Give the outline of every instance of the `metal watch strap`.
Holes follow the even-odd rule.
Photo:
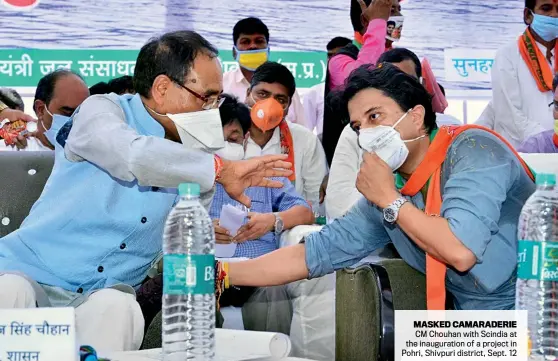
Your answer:
[[[401,197],[396,200],[389,206],[387,207],[394,207],[398,209],[399,210],[407,201],[407,199],[403,197]]]

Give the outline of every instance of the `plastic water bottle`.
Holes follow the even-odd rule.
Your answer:
[[[516,289],[516,309],[528,311],[529,343],[531,352],[529,360],[555,360],[558,356],[558,193],[555,188],[556,184],[556,176],[552,174],[537,174],[536,179],[537,188],[523,207],[518,226],[518,277]]]
[[[212,222],[206,210],[199,202],[200,188],[198,184],[179,184],[180,200],[170,213],[166,222],[163,240],[164,263],[163,274],[163,306],[162,349],[164,361],[183,361],[187,360],[212,361],[215,355],[215,330],[214,258],[215,240]]]

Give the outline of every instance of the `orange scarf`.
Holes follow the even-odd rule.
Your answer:
[[[453,140],[464,131],[471,129],[481,129],[487,131],[496,136],[508,146],[518,158],[529,176],[534,180],[534,176],[531,171],[514,149],[507,141],[498,134],[487,128],[476,125],[466,125],[462,126],[445,126],[440,128],[431,143],[427,153],[424,159],[401,190],[402,195],[413,196],[420,192],[423,187],[428,184],[425,213],[432,216],[440,216],[442,204],[441,179],[442,165],[446,158],[447,152]],[[427,310],[445,310],[445,298],[446,294],[445,285],[445,281],[447,266],[431,256],[426,254],[426,271],[427,305]]]
[[[294,153],[294,145],[292,135],[286,120],[282,120],[279,126],[280,133],[280,137],[281,153],[288,155],[286,161],[292,164],[292,174],[287,178],[294,183],[296,178],[295,172]]]
[[[541,92],[545,92],[552,91],[552,84],[554,75],[552,70],[548,64],[546,57],[538,47],[529,27],[528,27],[524,33],[518,38],[518,43],[520,54],[527,65],[534,79],[536,80],[538,88]],[[558,72],[558,43],[556,43],[554,51],[554,72]]]

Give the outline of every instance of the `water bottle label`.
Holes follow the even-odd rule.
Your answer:
[[[518,249],[518,273],[517,275],[519,279],[530,279],[544,281],[558,281],[558,243],[552,242],[538,242],[526,240],[519,240]]]
[[[163,294],[174,295],[203,294],[213,294],[215,291],[214,276],[215,270],[214,255],[195,255],[171,254],[164,256],[163,276],[164,280],[163,285]]]

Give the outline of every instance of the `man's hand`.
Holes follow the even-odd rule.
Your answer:
[[[362,11],[362,15],[365,21],[368,22],[372,21],[374,19],[382,19],[387,21],[391,15],[391,11],[393,4],[393,0],[372,0],[371,4],[368,7],[363,0],[357,0],[359,3]]]
[[[19,134],[16,139],[15,137],[14,144],[18,150],[21,150],[26,148],[28,144],[27,139],[29,137],[29,133],[23,134],[25,135]]]
[[[216,243],[219,244],[229,244],[232,242],[232,238],[229,231],[219,225],[219,220],[214,218],[213,222],[215,233]]]
[[[323,203],[325,199],[328,182],[329,178],[329,174],[327,174],[323,179],[323,180],[320,186],[319,195],[319,203],[321,204]]]
[[[260,238],[274,229],[276,217],[273,213],[255,213],[249,212],[247,218],[248,216],[249,222],[244,225],[240,228],[237,234],[232,241],[240,243],[251,240],[256,240]]]
[[[11,122],[14,122],[18,120],[22,120],[26,122],[37,122],[35,121],[37,120],[32,117],[21,111],[7,108],[0,112],[0,121],[7,119]]]
[[[287,155],[271,155],[267,156],[253,158],[249,160],[237,161],[231,161],[223,160],[223,167],[218,182],[222,184],[225,190],[231,198],[249,207],[251,206],[251,200],[243,193],[247,187],[258,186],[273,188],[283,188],[283,183],[279,181],[273,181],[266,178],[271,177],[289,177],[292,173],[291,168],[292,164],[283,160],[287,158]]]
[[[396,191],[393,173],[391,169],[377,154],[366,152],[363,156],[363,162],[357,177],[356,186],[360,193],[364,195],[366,199],[381,208],[385,208],[400,197],[400,194]]]

